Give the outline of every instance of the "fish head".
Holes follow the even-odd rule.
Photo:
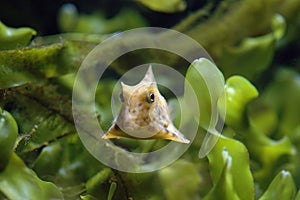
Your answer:
[[[141,82],[134,86],[130,86],[125,84],[121,81],[121,86],[122,90],[120,94],[120,99],[122,103],[121,110],[117,119],[116,123],[122,130],[131,134],[138,134],[135,136],[142,137],[150,137],[154,135],[161,130],[160,121],[160,116],[164,116],[164,118],[168,119],[167,107],[167,103],[163,96],[160,93],[157,87],[157,84],[154,78],[153,73],[151,68],[149,68],[145,76]]]

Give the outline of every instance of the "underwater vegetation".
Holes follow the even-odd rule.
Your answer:
[[[231,200],[300,200],[300,57],[298,53],[300,49],[300,0],[227,0],[223,1],[169,0],[153,1],[138,0],[125,2],[113,1],[117,8],[108,10],[109,1],[103,1],[102,7],[95,5],[86,12],[82,11],[84,3],[73,1],[73,4],[61,2],[54,12],[57,19],[57,34],[49,34],[32,18],[24,25],[9,24],[4,11],[0,10],[0,56],[0,199],[21,200],[26,199],[37,200],[41,199],[128,200],[144,199],[155,200],[212,200],[216,199]],[[142,63],[155,62],[170,66],[181,73],[194,91],[200,108],[200,119],[197,134],[189,147],[181,157],[169,166],[152,172],[142,173],[127,173],[106,166],[93,157],[82,144],[74,124],[72,109],[72,93],[75,76],[82,62],[91,50],[104,40],[125,30],[149,26],[159,26],[176,30],[192,38],[202,45],[214,60],[200,58],[188,63],[171,53],[149,49],[132,52],[119,58],[109,66],[97,88],[95,100],[95,108],[99,122],[105,131],[111,126],[113,119],[111,108],[111,96],[118,78],[133,67]],[[133,152],[150,152],[164,147],[169,142],[164,140],[147,140],[119,139],[111,141],[111,148],[129,150]],[[161,88],[161,92],[170,104],[174,106],[173,120],[175,127],[180,123],[177,101],[168,90]],[[8,3],[0,2],[1,9],[14,9]],[[119,157],[122,151],[116,151],[115,162],[126,162]],[[205,142],[214,144],[213,148],[202,151]],[[217,139],[213,134],[206,137],[207,130],[221,134]],[[133,42],[143,41],[150,44],[154,42],[136,37]],[[192,112],[187,121],[192,121],[195,116]],[[221,120],[225,126],[221,129],[217,127]],[[206,83],[213,85],[213,92],[207,87]],[[14,16],[16,21],[23,16],[21,14]],[[189,88],[184,87],[184,93],[189,93]],[[83,98],[86,91],[82,88]],[[165,36],[157,35],[163,40]],[[183,45],[181,49],[189,48]],[[123,45],[116,43],[111,45]]]

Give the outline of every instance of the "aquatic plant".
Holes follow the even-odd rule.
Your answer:
[[[172,54],[150,51],[134,52],[124,59],[120,59],[111,64],[110,72],[97,88],[96,109],[100,123],[105,129],[109,127],[113,118],[110,111],[110,99],[117,77],[137,63],[146,62],[153,59],[173,67],[182,73],[195,91],[201,111],[198,133],[192,144],[180,158],[172,164],[158,171],[146,173],[126,173],[107,167],[93,157],[84,147],[79,138],[73,121],[71,100],[73,83],[77,71],[84,58],[96,45],[110,36],[109,34],[73,33],[37,37],[30,41],[37,32],[30,28],[12,29],[0,23],[0,199],[150,199],[154,200],[167,199],[248,199],[300,199],[300,155],[300,112],[299,55],[291,54],[291,44],[296,48],[300,47],[298,32],[300,26],[299,13],[300,1],[288,0],[283,2],[266,0],[245,0],[243,1],[225,1],[214,8],[208,6],[186,16],[174,28],[192,37],[205,47],[216,63],[203,58],[195,61],[189,65]],[[168,142],[161,140],[142,141],[138,140],[120,140],[116,145],[138,152],[148,152],[163,147]],[[215,127],[221,121],[225,122],[225,128],[213,130],[222,134],[215,140],[215,136],[204,138],[212,115]],[[199,151],[203,141],[214,142],[214,146],[205,158],[199,158]],[[215,91],[213,101],[210,92],[204,83],[204,79],[214,84]],[[168,102],[174,102],[174,111],[176,111],[176,101],[165,91]],[[174,124],[178,123],[180,115],[175,115]],[[293,56],[291,60],[281,58],[288,55]],[[145,38],[135,38],[135,43]],[[211,110],[212,105],[216,105],[217,110]],[[116,31],[108,26],[106,30]],[[6,35],[7,31],[11,31],[12,35]],[[114,158],[119,162],[117,153]]]

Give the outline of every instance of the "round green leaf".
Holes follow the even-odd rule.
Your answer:
[[[240,76],[233,76],[226,80],[225,91],[226,111],[226,115],[225,120],[227,125],[235,127],[238,127],[245,126],[246,119],[245,118],[245,109],[248,103],[252,100],[258,96],[258,92],[254,86],[246,79]],[[224,101],[224,99],[221,100]],[[221,104],[218,105],[221,106]]]
[[[259,200],[268,200],[272,199],[273,200],[291,200],[295,198],[296,193],[296,189],[295,184],[293,180],[293,178],[290,172],[288,171],[283,170],[277,175],[271,183],[268,188]]]
[[[18,133],[18,129],[17,124],[15,120],[10,113],[0,108],[0,145],[1,149],[0,154],[0,171],[4,169],[8,163],[10,157],[12,152],[13,152],[14,145],[16,141]]]
[[[0,20],[0,50],[3,50],[14,49],[18,47],[22,47],[28,44],[33,36],[36,35],[36,31],[30,28],[12,28],[5,26]]]
[[[21,159],[14,153],[13,153],[11,157],[8,165],[4,171],[0,173],[0,190],[8,199],[15,200],[22,200],[26,199],[35,200],[50,200],[57,199],[55,200],[63,199],[62,195],[58,188],[52,183],[43,181],[37,177],[37,175],[31,169],[27,168]]]

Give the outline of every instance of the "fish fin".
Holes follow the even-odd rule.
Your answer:
[[[156,139],[163,139],[175,141],[180,143],[184,143],[186,144],[190,143],[190,140],[189,140],[178,130],[176,128],[173,124],[171,124],[165,129],[163,129],[153,137]]]
[[[109,129],[102,137],[102,139],[106,139],[119,138],[124,137],[124,134],[116,124],[113,124]]]

